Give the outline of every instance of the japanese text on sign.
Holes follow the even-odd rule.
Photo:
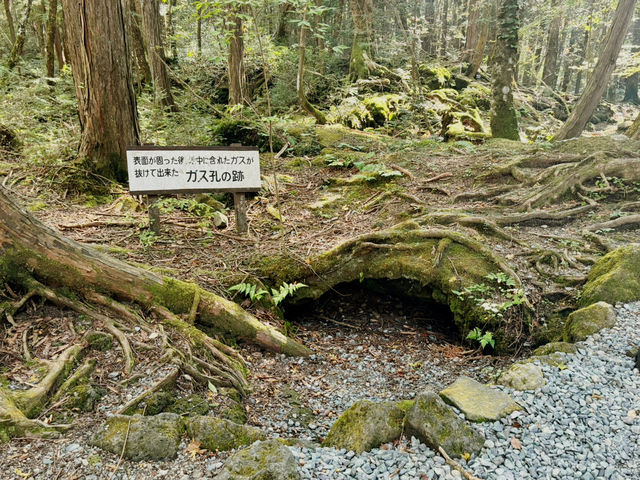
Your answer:
[[[130,192],[136,194],[151,194],[169,192],[219,191],[242,192],[259,190],[261,186],[259,156],[257,149],[249,147],[194,148],[174,147],[152,148],[148,147],[127,148],[127,158]]]

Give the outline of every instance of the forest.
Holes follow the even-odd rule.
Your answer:
[[[640,6],[632,0],[5,0],[0,15],[0,477],[10,479],[318,479],[637,478],[640,454],[635,440],[640,432],[640,240]],[[259,151],[258,188],[222,188],[215,171],[191,170],[188,177],[214,183],[191,192],[174,186],[142,193],[133,188],[132,152],[145,152],[160,165],[166,148],[178,151]],[[157,176],[187,174],[172,165]]]

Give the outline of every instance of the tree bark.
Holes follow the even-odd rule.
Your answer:
[[[55,71],[55,40],[57,28],[57,14],[58,4],[57,0],[49,0],[49,8],[47,26],[46,57],[46,76],[50,78],[54,77]],[[53,85],[54,81],[48,80],[49,85]]]
[[[465,49],[462,61],[466,64],[464,72],[467,76],[474,77],[477,73],[481,66],[485,48],[488,40],[489,27],[488,14],[488,5],[486,0],[469,0],[469,8],[468,21],[465,42]]]
[[[639,113],[636,118],[634,122],[627,133],[627,135],[632,139],[636,139],[634,140],[640,139],[640,113]]]
[[[62,70],[65,64],[63,44],[62,40],[61,27],[58,25],[56,28],[54,41],[55,47],[55,51],[59,70]]]
[[[27,0],[23,17],[18,27],[18,31],[7,63],[7,67],[10,71],[16,66],[22,54],[26,37],[26,31],[31,11],[32,0]]]
[[[373,33],[372,30],[373,21],[372,14],[372,0],[350,0],[353,24],[353,38],[349,70],[349,79],[352,81],[365,78],[369,76],[373,61],[371,53]]]
[[[146,52],[144,37],[141,26],[143,22],[141,12],[140,5],[138,0],[125,0],[126,19],[127,19],[126,29],[129,40],[135,61],[136,70],[138,82],[141,84],[151,83],[153,80]]]
[[[78,104],[78,112],[82,133],[78,156],[88,170],[108,178],[126,180],[126,147],[139,144],[139,131],[135,96],[131,80],[128,49],[125,33],[125,14],[120,0],[105,0],[98,2],[90,0],[62,0],[66,32],[65,40],[73,73]]]
[[[293,10],[293,6],[290,2],[286,2],[280,6],[279,10],[279,14],[277,26],[274,37],[274,41],[279,44],[285,44],[287,39],[287,26],[289,19],[289,13]]]
[[[546,50],[543,69],[542,80],[548,87],[554,90],[556,85],[558,72],[557,66],[557,62],[559,51],[559,41],[560,27],[562,22],[562,18],[556,10],[557,8],[557,0],[553,0],[552,5],[553,17],[549,27]]]
[[[574,109],[565,123],[556,135],[553,140],[562,140],[579,136],[598,105],[614,70],[620,49],[624,41],[632,19],[636,0],[620,0],[610,29],[605,39],[603,47],[597,63],[588,80],[584,90]]]
[[[166,18],[166,35],[168,39],[169,49],[171,53],[171,57],[172,61],[176,63],[178,62],[177,43],[175,36],[175,23],[173,17],[173,8],[175,5],[176,0],[168,0],[168,8]]]
[[[144,34],[151,74],[154,87],[154,94],[156,102],[168,111],[175,112],[178,110],[171,93],[171,84],[166,64],[166,60],[162,40],[162,28],[158,0],[142,0],[142,7]]]
[[[492,103],[490,123],[493,137],[520,140],[518,123],[513,101],[513,89],[515,81],[515,69],[518,56],[518,35],[519,23],[518,0],[501,0],[498,17],[498,32],[492,60]]]
[[[428,54],[433,54],[435,51],[435,27],[436,23],[435,18],[435,0],[425,0],[424,5],[424,15],[426,26],[426,31],[421,40],[421,49]]]
[[[245,102],[244,98],[246,86],[246,76],[244,64],[244,46],[243,23],[242,17],[240,16],[243,12],[242,7],[237,7],[230,17],[232,35],[229,41],[229,53],[228,57],[229,79],[229,106],[244,104]]]
[[[16,37],[15,27],[14,26],[13,15],[11,11],[10,0],[4,0],[4,8],[8,26],[9,38],[12,44],[15,43]]]
[[[298,97],[301,107],[308,113],[313,116],[318,124],[322,125],[326,124],[326,119],[325,115],[311,104],[306,97],[304,90],[304,69],[306,45],[306,27],[304,23],[306,20],[306,10],[303,16],[303,21],[300,26],[299,51],[299,59],[296,84]]]
[[[446,57],[447,44],[448,24],[449,4],[449,0],[443,0],[441,19],[441,29],[440,42],[439,57]]]
[[[640,104],[640,100],[638,94],[638,86],[640,79],[640,73],[637,72],[625,79],[625,93],[623,101],[625,102],[632,103],[637,105]],[[636,55],[640,53],[640,13],[634,23],[632,33],[632,41],[633,45],[632,49],[632,53]]]
[[[202,13],[202,4],[196,7],[197,20],[196,35],[196,44],[198,55],[201,55],[202,51],[202,20],[203,22]]]

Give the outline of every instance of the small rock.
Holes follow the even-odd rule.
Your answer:
[[[215,480],[300,480],[300,476],[295,458],[289,449],[276,440],[256,442],[247,449],[239,451],[230,457],[225,464],[221,473],[216,476]]]
[[[509,395],[465,376],[461,376],[451,385],[440,392],[440,396],[448,403],[453,405],[464,413],[465,417],[472,421],[494,421],[512,413],[520,408]]]

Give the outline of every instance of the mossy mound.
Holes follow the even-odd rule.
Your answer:
[[[1,149],[7,152],[16,152],[20,149],[21,144],[16,133],[10,128],[4,125],[0,125],[0,149]]]
[[[144,460],[167,460],[175,458],[181,438],[184,432],[184,426],[180,415],[166,413],[162,413],[156,416],[144,417],[137,415],[132,416],[118,415],[109,418],[103,427],[99,429],[93,437],[90,443],[102,449],[131,460],[137,461]]]
[[[89,384],[80,384],[70,390],[67,395],[67,399],[64,404],[64,407],[69,409],[76,410],[83,412],[91,412],[95,410],[101,398],[106,394],[106,390]]]
[[[616,314],[614,308],[609,304],[605,302],[598,302],[573,312],[568,316],[563,335],[564,342],[572,342],[583,341],[589,336],[605,328],[610,328],[614,326],[616,321]]]
[[[347,127],[360,130],[370,127],[375,127],[382,126],[387,122],[394,119],[397,116],[399,109],[403,102],[403,98],[399,95],[395,94],[385,94],[366,97],[362,100],[356,97],[351,97],[347,98],[337,107],[333,108],[329,116],[331,121],[340,123]]]
[[[588,279],[578,304],[583,307],[601,301],[610,304],[631,302],[640,300],[640,244],[632,244],[617,249],[606,255],[595,264],[589,272]]]
[[[419,77],[422,84],[432,90],[450,87],[455,87],[455,80],[453,75],[446,67],[435,64],[421,64],[418,68]]]
[[[349,149],[357,151],[364,150],[373,150],[382,147],[381,139],[385,138],[378,134],[374,134],[348,128],[340,124],[332,125],[319,125],[314,128],[319,141],[322,146],[328,148]]]
[[[222,470],[214,479],[218,480],[300,480],[300,476],[295,458],[289,449],[276,439],[257,442],[248,449],[242,450],[229,457]]]
[[[381,445],[395,440],[401,436],[403,429],[403,421],[406,413],[393,402],[376,403],[366,400],[360,400],[343,413],[332,426],[321,446],[328,447],[342,448],[359,453],[368,451]]]
[[[534,356],[543,356],[558,352],[570,354],[571,353],[577,353],[577,348],[574,344],[566,342],[551,342],[541,346],[534,350],[533,353]]]
[[[521,289],[520,281],[504,260],[479,241],[447,229],[426,229],[413,222],[407,222],[394,228],[357,237],[309,259],[307,263],[301,263],[297,259],[284,256],[262,258],[255,262],[262,275],[269,278],[272,284],[297,281],[307,284],[308,288],[300,289],[290,301],[296,303],[317,299],[341,283],[387,280],[401,283],[404,296],[450,306],[455,324],[462,335],[476,327],[494,332],[497,351],[505,351],[513,339],[505,327],[508,315],[495,315],[470,295],[465,295],[465,289],[484,284],[490,274],[500,274],[513,280],[514,288]],[[528,308],[524,302],[514,307],[511,313],[517,314],[525,330],[527,325]]]
[[[245,146],[257,146],[261,152],[266,152],[270,151],[269,138],[269,133],[265,125],[254,120],[244,118],[240,119],[230,118],[226,118],[219,121],[212,129],[212,140],[214,144],[225,145],[230,145],[234,143],[239,143]],[[285,144],[279,136],[273,135],[273,147],[274,151],[279,151],[282,147]]]
[[[257,441],[266,439],[266,435],[258,428],[241,425],[226,419],[208,416],[195,416],[186,419],[187,434],[194,440],[201,443],[202,447],[212,451],[225,451],[234,449],[243,446],[247,446]]]
[[[471,82],[459,95],[458,100],[463,107],[476,108],[483,111],[489,111],[491,106],[491,91],[489,87],[476,82]]]
[[[455,414],[453,410],[434,392],[425,392],[417,397],[414,405],[407,413],[405,424],[405,433],[409,436],[414,436],[437,451],[440,446],[452,457],[462,457],[466,455],[477,454],[482,448],[484,444],[484,438],[482,434],[473,428]]]

